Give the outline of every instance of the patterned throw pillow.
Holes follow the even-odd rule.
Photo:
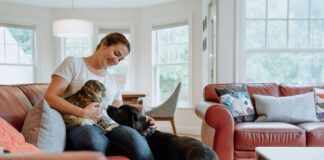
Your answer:
[[[228,108],[234,118],[235,122],[243,122],[254,121],[256,117],[256,115],[250,99],[250,97],[246,89],[246,85],[242,85],[244,86],[233,87],[221,89],[222,88],[216,88],[215,90],[217,94],[220,98],[220,103],[224,105],[227,109]]]
[[[324,120],[324,89],[315,88],[314,91],[315,91],[315,95],[316,111],[317,115],[320,120]]]

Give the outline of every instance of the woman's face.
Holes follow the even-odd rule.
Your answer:
[[[107,46],[104,44],[102,44],[102,48],[103,60],[102,58],[103,65],[104,67],[108,67],[116,65],[127,56],[129,52],[127,47],[124,44],[120,43],[119,44],[111,45],[112,46]]]

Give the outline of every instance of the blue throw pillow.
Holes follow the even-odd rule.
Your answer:
[[[245,85],[241,86],[239,86],[224,88],[216,88],[215,90],[217,94],[220,98],[220,103],[224,105],[231,113],[236,123],[237,122],[246,122],[253,121],[256,119],[256,115],[250,99],[250,97],[246,89]]]

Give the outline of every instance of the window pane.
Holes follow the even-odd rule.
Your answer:
[[[4,45],[2,44],[0,44],[0,63],[5,63],[5,54]]]
[[[158,59],[159,61],[157,62],[161,64],[168,63],[168,47],[164,46],[160,46],[162,47],[158,47],[158,55],[159,55]]]
[[[181,105],[185,107],[189,105],[189,79],[189,29],[188,25],[182,25],[184,26],[179,26],[167,28],[162,28],[165,26],[161,26],[162,29],[154,29],[152,32],[152,51],[157,59],[156,69],[156,75],[155,80],[157,88],[155,95],[159,96],[155,98],[158,100],[154,103],[161,103],[168,98],[173,90],[176,86],[177,82],[181,81],[182,85],[180,93],[179,101],[178,105]],[[157,43],[154,38],[155,38],[159,41]]]
[[[247,82],[262,82],[291,83],[324,83],[324,53],[249,53],[247,60]]]
[[[247,20],[246,23],[246,36],[245,34],[246,40],[246,48],[264,48],[265,46],[265,22],[263,21],[251,21]]]
[[[18,64],[19,62],[19,49],[17,44],[7,44],[5,48],[6,54],[6,63],[11,63]]]
[[[189,99],[189,88],[188,84],[189,80],[189,72],[188,65],[170,65],[166,66],[161,66],[159,67],[159,71],[160,75],[159,76],[160,85],[159,92],[160,98],[158,103],[161,103],[165,101],[170,95],[175,88],[177,84],[177,82],[181,82],[182,84],[179,99],[179,104],[184,106],[188,105]]]
[[[2,76],[2,77],[0,80],[0,84],[16,84],[29,83],[33,83],[34,81],[33,75],[34,75],[32,66],[16,66],[0,65],[0,72]]]
[[[324,48],[324,20],[312,20],[311,22],[311,26],[310,28],[311,32],[310,41],[311,47],[316,48]]]
[[[306,20],[290,20],[289,23],[289,48],[305,48],[307,47],[308,35],[308,21]]]
[[[177,49],[178,58],[180,63],[183,62],[189,62],[189,48],[188,44],[182,44],[184,45],[179,45]]]
[[[90,56],[92,53],[92,47],[91,38],[63,38],[62,40],[63,50],[64,54],[63,55],[62,60],[67,57],[70,56],[79,57]]]
[[[324,11],[323,7],[324,5],[324,1],[322,0],[311,0],[311,18],[324,18]]]
[[[309,0],[289,0],[289,18],[308,18]]]
[[[172,45],[174,46],[169,46],[168,49],[168,63],[177,63],[178,62],[177,49],[178,46],[176,46]]]
[[[265,18],[266,0],[246,0],[246,18]]]
[[[268,0],[268,18],[287,18],[287,0]]]
[[[32,64],[33,58],[32,60],[33,46],[33,31],[28,29],[10,28],[8,28],[8,30],[10,34],[14,39],[15,40],[15,44],[17,44],[19,48],[19,58],[21,59],[16,59],[22,64]]]
[[[0,44],[4,44],[4,38],[5,34],[4,36],[5,32],[5,28],[0,26]]]
[[[163,30],[158,30],[160,31],[156,34],[158,34],[157,38],[158,42],[159,45],[168,44],[168,30],[166,29],[161,29]]]
[[[287,29],[287,25],[286,21],[278,20],[270,20],[268,21],[268,25],[267,40],[268,48],[283,48],[287,47],[287,43],[286,39],[287,35],[286,36]]]

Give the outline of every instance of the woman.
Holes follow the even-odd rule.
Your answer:
[[[130,45],[126,38],[121,33],[111,33],[102,39],[100,43],[97,46],[95,53],[88,57],[81,58],[71,57],[66,58],[55,71],[52,75],[52,79],[45,94],[45,98],[51,107],[63,114],[70,114],[81,117],[88,118],[94,118],[101,116],[108,123],[115,123],[110,119],[105,111],[108,105],[121,106],[122,102],[121,94],[116,80],[107,70],[107,68],[116,65],[128,55],[130,51]],[[107,155],[116,154],[124,154],[132,159],[145,160],[154,159],[151,151],[144,137],[141,136],[138,132],[131,128],[126,126],[120,126],[105,134],[102,129],[94,125],[86,125],[67,130],[67,150],[90,150],[101,151]],[[98,80],[105,85],[107,91],[106,95],[101,104],[95,102],[90,104],[83,109],[70,103],[63,98],[73,94],[81,88],[84,83],[91,79]],[[148,118],[148,120],[154,122],[153,118]],[[118,151],[122,151],[119,153],[115,153]]]

